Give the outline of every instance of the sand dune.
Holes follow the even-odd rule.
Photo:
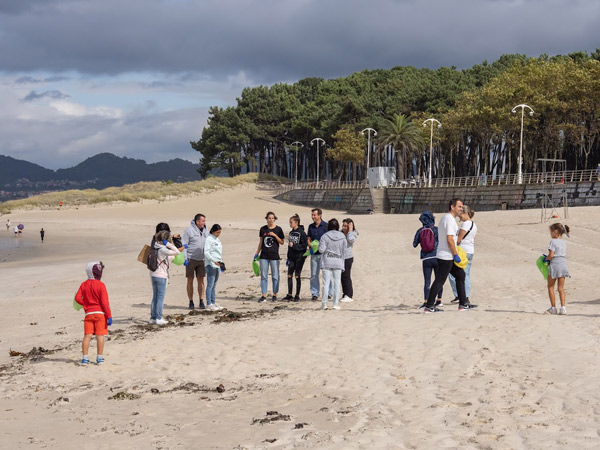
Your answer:
[[[416,310],[422,299],[422,278],[418,251],[412,248],[412,239],[419,224],[417,215],[375,215],[354,217],[360,236],[355,248],[354,280],[356,301],[337,311],[321,311],[309,300],[308,265],[304,268],[303,302],[258,304],[259,280],[250,273],[250,263],[267,210],[275,211],[287,235],[287,218],[297,211],[308,225],[310,209],[274,201],[269,191],[247,186],[170,201],[46,211],[15,211],[8,217],[27,226],[17,248],[10,232],[3,237],[0,271],[0,436],[3,448],[107,449],[112,448],[316,448],[349,449],[398,448],[416,449],[598,448],[599,437],[600,296],[597,287],[600,207],[570,208],[572,237],[567,241],[572,278],[566,283],[568,316],[542,315],[548,304],[545,283],[534,264],[551,239],[537,210],[476,213],[478,232],[472,272],[472,302],[481,305],[477,311],[458,312],[448,283],[444,293],[445,313],[425,316]],[[227,311],[188,314],[183,269],[173,267],[164,310],[174,324],[163,328],[147,326],[151,289],[146,268],[135,260],[142,245],[149,241],[155,224],[163,220],[182,233],[195,212],[205,212],[209,224],[219,223],[228,272],[218,281],[217,300]],[[87,261],[102,259],[114,317],[103,366],[79,367],[83,315],[71,307],[72,296],[84,278]],[[11,358],[9,350],[29,353],[34,347],[52,351]],[[343,213],[325,210],[324,218],[343,218]],[[44,226],[47,241],[41,245],[37,231]],[[287,289],[282,265],[281,294]],[[220,321],[237,312],[232,321]]]

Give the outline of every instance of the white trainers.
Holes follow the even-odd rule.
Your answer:
[[[322,310],[327,310],[328,308],[327,304],[322,304],[320,308]]]
[[[215,304],[212,305],[217,309],[215,310],[219,311],[225,309],[221,306],[215,303]]]
[[[150,319],[149,322],[149,324],[156,324],[156,320],[154,319]]]
[[[165,325],[169,323],[169,321],[161,318],[162,319],[157,319],[156,322],[157,325]]]
[[[556,307],[552,307],[550,308],[549,309],[545,311],[545,314],[557,315],[557,311]]]
[[[209,304],[206,309],[210,311],[216,311],[218,310],[215,304]]]
[[[335,310],[341,310],[341,307],[338,305],[334,305],[333,308]]]
[[[558,315],[565,315],[567,314],[566,310],[567,309],[563,306],[562,305],[558,311]]]
[[[353,302],[353,299],[351,297],[345,296],[339,301],[344,302]]]

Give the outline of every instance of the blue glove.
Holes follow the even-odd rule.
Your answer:
[[[286,259],[286,266],[289,266],[289,259]]]
[[[163,245],[167,245],[167,240],[162,239],[164,240],[162,240]]]
[[[312,248],[310,246],[309,248],[309,252],[312,256],[313,255],[315,254]]]
[[[545,254],[541,255],[543,256],[543,263],[547,263],[550,262],[546,259],[547,257],[547,255]]]
[[[108,318],[107,321],[107,326],[111,326],[112,324],[112,318]]]
[[[258,254],[255,254],[253,258],[255,260],[259,259],[258,258]]]
[[[189,264],[189,261],[186,259],[183,264],[186,268]]]
[[[187,244],[183,244],[184,249],[188,249],[188,245]]]
[[[457,253],[455,256],[454,254],[453,260],[454,258],[454,262],[459,263],[461,262],[461,259],[459,255]]]

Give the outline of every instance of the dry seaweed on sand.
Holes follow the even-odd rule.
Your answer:
[[[121,391],[112,396],[108,397],[108,400],[131,400],[140,399],[142,395],[130,393],[125,392]]]
[[[261,425],[270,423],[278,421],[290,421],[292,416],[278,413],[277,411],[266,411],[266,417],[261,419],[253,419],[252,425],[257,424],[261,424]]]

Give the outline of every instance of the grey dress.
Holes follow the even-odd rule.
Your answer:
[[[566,244],[563,239],[552,239],[549,246],[549,250],[554,250],[554,255],[552,259],[549,264],[549,276],[555,279],[565,277],[571,277],[568,270],[566,259]]]

